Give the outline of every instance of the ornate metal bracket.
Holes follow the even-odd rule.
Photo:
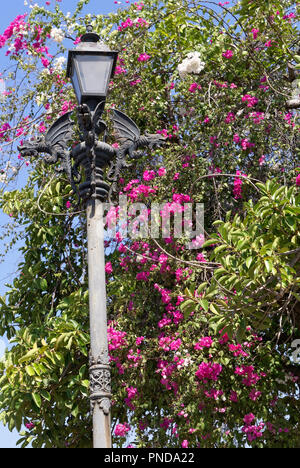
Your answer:
[[[126,158],[136,159],[142,156],[143,152],[136,151],[141,148],[160,146],[167,139],[159,134],[149,134],[141,135],[140,131],[134,122],[122,112],[117,110],[112,110],[112,119],[115,131],[115,136],[120,145],[117,149],[105,142],[107,127],[102,118],[106,101],[98,103],[92,101],[77,108],[78,124],[80,132],[80,143],[70,148],[75,138],[74,123],[71,112],[62,116],[54,123],[45,136],[26,142],[18,148],[22,156],[37,157],[40,152],[45,154],[44,161],[49,164],[57,164],[56,171],[67,175],[73,190],[78,196],[80,201],[84,202],[92,198],[103,200],[109,195],[109,199],[117,189],[118,182],[122,169],[130,166]],[[109,184],[104,181],[104,169],[109,167],[107,177]],[[104,141],[99,141],[99,136],[104,133]]]

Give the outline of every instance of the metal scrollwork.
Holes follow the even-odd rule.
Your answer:
[[[22,156],[37,157],[40,152],[45,154],[44,161],[49,164],[55,164],[57,173],[66,173],[73,190],[78,196],[79,200],[84,202],[95,197],[103,201],[109,194],[109,199],[117,190],[117,185],[123,168],[130,167],[130,163],[127,159],[132,160],[141,157],[144,153],[137,150],[141,148],[160,146],[167,139],[159,134],[149,134],[141,135],[140,131],[134,122],[123,112],[113,109],[112,118],[116,140],[120,145],[117,149],[103,141],[98,140],[100,135],[104,133],[104,140],[106,139],[107,125],[102,119],[105,106],[105,100],[97,104],[92,101],[77,107],[78,124],[80,135],[80,141],[72,149],[71,144],[75,139],[74,122],[71,117],[72,112],[63,115],[54,123],[45,136],[26,142],[18,148]],[[109,183],[104,180],[104,170],[108,167],[107,179]]]
[[[94,357],[90,357],[90,396],[92,410],[97,404],[104,414],[109,414],[111,405],[111,373],[110,369],[109,362],[108,352],[103,351],[100,356],[95,359]]]

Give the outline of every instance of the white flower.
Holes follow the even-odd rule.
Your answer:
[[[67,29],[69,34],[73,34],[76,27],[77,27],[76,23],[70,23],[69,25],[68,23]]]
[[[50,34],[52,39],[56,42],[61,43],[64,39],[65,35],[61,28],[52,28],[51,32]]]
[[[205,62],[200,61],[200,53],[195,51],[188,54],[186,59],[180,64],[178,65],[178,69],[180,77],[180,78],[184,78],[186,74],[188,74],[193,73],[198,74],[203,70],[205,66]]]
[[[6,183],[7,181],[7,176],[4,172],[3,174],[0,174],[0,183]]]
[[[41,78],[42,78],[47,75],[50,75],[50,70],[48,68],[44,68],[40,73]]]
[[[63,56],[61,57],[56,58],[54,62],[54,66],[55,70],[60,71],[62,71],[65,65],[66,61],[66,57]]]
[[[36,96],[36,102],[38,106],[40,106],[44,104],[47,100],[47,96],[46,93],[41,93]]]

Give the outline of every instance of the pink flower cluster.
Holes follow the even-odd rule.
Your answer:
[[[233,189],[234,198],[237,200],[242,198],[242,188],[243,182],[241,178],[239,177],[236,177],[234,181],[234,191]],[[242,172],[238,170],[237,169],[236,174],[238,176],[242,176],[240,175],[247,177],[246,174],[242,174]]]
[[[142,184],[141,185],[139,180],[132,180],[122,191],[127,192],[132,201],[136,201],[139,197],[140,196],[147,198],[151,195],[155,195],[158,189],[158,187],[152,187]],[[140,184],[135,187],[132,186],[136,184]]]
[[[234,54],[232,50],[226,50],[222,55],[223,57],[227,59],[231,59],[232,58]]]
[[[62,104],[61,111],[60,115],[63,115],[70,111],[72,111],[75,107],[75,106],[72,101],[63,101]]]
[[[243,384],[248,387],[256,385],[259,380],[261,380],[261,377],[266,375],[265,374],[261,374],[261,376],[254,372],[254,367],[252,366],[247,366],[243,365],[240,367],[236,367],[235,372],[236,375],[239,375],[244,377],[242,381]]]
[[[17,35],[21,31],[28,30],[28,25],[24,20],[27,15],[28,14],[24,14],[22,15],[18,15],[12,22],[5,31],[3,35],[0,35],[0,48],[3,48],[6,44],[8,40],[12,38],[13,35]],[[23,37],[20,33],[20,37],[18,37],[15,43],[15,49],[16,51],[20,50],[22,41],[21,38]]]
[[[194,93],[199,89],[199,90],[203,88],[201,88],[201,85],[200,85],[195,82],[191,84],[189,88],[189,92]]]
[[[136,278],[139,281],[146,281],[144,282],[148,281],[150,274],[150,272],[146,272],[145,271],[137,273]]]
[[[254,401],[258,400],[262,393],[263,392],[258,391],[253,388],[249,394],[249,398],[253,401]]]
[[[283,16],[283,20],[289,19],[287,20],[291,21],[290,20],[295,18],[297,17],[295,13],[293,12],[292,12],[288,14]]]
[[[122,31],[128,28],[136,26],[137,27],[145,28],[149,26],[149,24],[145,19],[141,18],[137,18],[134,23],[134,21],[130,18],[127,18],[123,23],[122,21],[121,26],[118,27],[118,31]]]
[[[109,351],[112,351],[118,349],[123,348],[127,346],[127,342],[125,338],[127,335],[127,333],[116,330],[111,324],[108,328],[108,340],[109,346],[108,344]]]
[[[235,121],[235,114],[233,112],[229,112],[226,117],[225,120],[226,123],[228,124],[234,121]]]
[[[154,170],[149,170],[151,171],[146,170],[143,174],[143,180],[148,181],[149,181],[153,180],[156,176],[156,174]]]
[[[158,130],[157,133],[162,135],[166,138],[172,139],[171,138],[174,136],[171,134],[169,134],[167,129],[162,129],[164,130]]]
[[[24,425],[26,426],[25,427],[29,430],[31,430],[35,428],[35,424],[33,423],[28,423]]]
[[[173,336],[172,338],[167,336],[161,336],[159,340],[159,346],[165,351],[177,351],[180,347],[182,342],[180,338],[176,339]]]
[[[170,377],[171,377],[173,373],[177,368],[177,364],[171,363],[166,362],[168,361],[163,360],[159,360],[158,363],[158,368],[156,372],[161,374],[161,379],[160,381],[162,385],[166,387],[167,390],[173,390],[176,395],[178,388],[178,387],[177,383],[172,381],[171,381]]]
[[[112,274],[113,272],[113,268],[111,262],[107,262],[105,266],[105,272],[108,274]]]
[[[134,367],[138,367],[139,361],[143,360],[142,359],[141,352],[138,348],[135,355],[133,349],[130,349],[127,355],[127,357],[128,361],[132,361],[132,364],[129,365],[130,368]]]
[[[4,123],[0,129],[0,139],[4,138],[5,135],[7,131],[11,129],[11,127],[9,123],[5,123],[5,125]]]
[[[230,344],[228,345],[229,351],[231,351],[235,357],[241,356],[244,357],[249,357],[249,353],[248,355],[243,349],[241,344],[233,345],[235,344]]]
[[[253,107],[260,101],[254,96],[252,96],[248,94],[247,94],[243,96],[242,97],[242,102],[247,102],[247,106],[249,107]]]
[[[180,193],[179,194],[175,193],[174,193],[172,198],[173,200],[173,202],[181,204],[187,203],[191,202],[191,197],[189,195]]]
[[[265,426],[266,425],[262,422],[258,425],[256,426],[251,424],[255,421],[255,417],[252,413],[245,415],[244,420],[245,425],[242,429],[242,430],[247,436],[248,441],[251,442],[255,441],[257,438],[261,438],[263,436],[263,432],[262,432]]]
[[[215,80],[214,79],[213,84],[218,88],[227,88],[229,87],[231,89],[236,89],[237,87],[238,86],[234,83],[231,83],[229,86],[228,82],[223,82],[225,83],[218,82]]]
[[[217,381],[218,378],[222,371],[222,367],[219,363],[214,363],[210,364],[210,363],[203,362],[199,365],[198,369],[195,374],[197,378],[201,381],[205,381],[210,380]]]
[[[116,426],[115,431],[115,435],[118,436],[122,437],[126,437],[127,434],[130,430],[130,426],[126,423],[122,424],[120,423]]]
[[[126,69],[122,67],[119,65],[117,65],[115,71],[115,75],[124,74],[128,73],[127,72]]]
[[[194,349],[197,350],[202,350],[204,348],[210,348],[212,346],[213,342],[212,338],[208,336],[209,337],[204,337],[199,340],[201,341],[199,341],[194,345]]]
[[[127,387],[126,389],[128,397],[124,399],[125,403],[130,409],[134,410],[135,408],[132,403],[132,400],[138,396],[138,393],[137,388],[133,387]]]
[[[246,116],[252,118],[253,122],[256,124],[258,124],[265,120],[265,113],[263,112],[253,112]]]
[[[149,60],[151,58],[150,55],[146,54],[147,53],[143,53],[141,54],[140,54],[137,60],[139,61],[137,62],[145,62]]]
[[[236,133],[233,137],[233,141],[238,144],[240,144],[243,150],[247,150],[252,148],[255,147],[255,144],[250,142],[247,138],[239,138],[241,137],[237,134]]]

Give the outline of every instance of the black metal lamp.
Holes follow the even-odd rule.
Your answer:
[[[75,49],[69,51],[67,69],[67,77],[70,77],[76,94],[77,99],[80,105],[88,101],[95,101],[99,102],[106,99],[109,83],[114,74],[116,66],[118,54],[116,51],[111,51],[109,47],[99,42],[100,38],[98,34],[92,32],[92,26],[87,26],[87,33],[82,36],[81,41]]]

